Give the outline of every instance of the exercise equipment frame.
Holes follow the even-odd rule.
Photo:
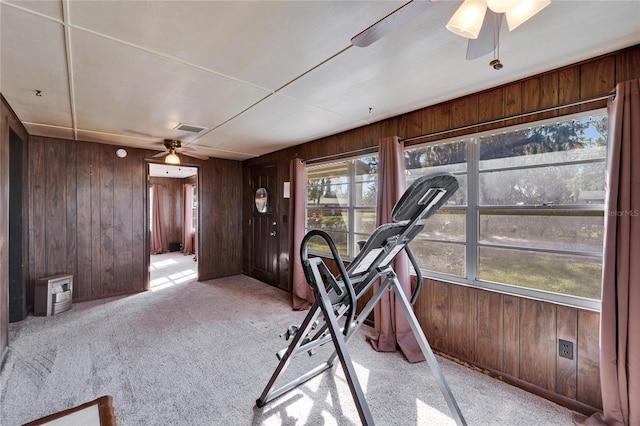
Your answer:
[[[407,244],[424,228],[424,220],[433,214],[458,188],[457,180],[447,172],[418,178],[405,192],[391,214],[395,222],[378,227],[364,245],[359,254],[347,269],[342,261],[332,238],[325,231],[313,230],[305,235],[301,245],[301,257],[307,282],[314,288],[316,299],[302,323],[296,331],[289,346],[277,354],[280,361],[256,404],[260,408],[332,367],[337,357],[341,364],[360,419],[363,425],[375,425],[346,345],[374,308],[386,291],[393,291],[400,306],[457,424],[463,426],[466,422],[415,315],[412,307],[421,289],[422,277],[417,261]],[[294,357],[306,352],[312,354],[316,348],[331,341],[336,348],[326,361],[279,388],[273,389]],[[417,275],[417,284],[410,301],[406,296],[391,265],[391,261],[403,249]],[[340,272],[338,279],[333,275],[321,257],[308,258],[307,247],[310,240],[315,237],[324,239]],[[357,299],[364,294],[379,280],[382,281],[356,320],[355,313]],[[323,314],[324,324],[317,329],[319,314]],[[339,320],[344,316],[344,325],[340,325]],[[285,335],[290,336],[291,326]]]

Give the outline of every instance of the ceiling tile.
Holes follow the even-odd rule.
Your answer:
[[[117,132],[138,136],[157,138],[192,138],[194,134],[172,129],[177,125],[184,122],[209,128],[217,126],[269,94],[264,90],[224,78],[198,68],[171,60],[134,47],[81,30],[73,29],[71,39],[74,67],[74,88],[76,95],[77,124],[79,129],[88,129],[112,133]]]
[[[61,22],[63,21],[62,1],[60,0],[6,0],[6,3],[10,4],[15,7],[25,9],[51,18]]]
[[[64,34],[63,26],[59,23],[3,3],[0,4],[1,26],[0,49],[2,56],[0,78],[0,86],[2,93],[18,116],[22,121],[66,127],[72,127]],[[36,90],[41,91],[40,96],[36,96]]]
[[[70,19],[72,24],[195,64],[257,86],[275,90],[349,45],[352,37],[401,5],[404,1],[188,1],[150,1],[94,2],[70,2]]]
[[[301,103],[281,95],[275,94],[235,119],[199,138],[194,142],[193,146],[202,146],[234,152],[255,154],[259,155],[318,138],[365,124],[323,109]]]

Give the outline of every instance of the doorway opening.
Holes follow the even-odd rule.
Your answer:
[[[150,235],[149,290],[156,291],[180,285],[197,280],[199,199],[198,182],[198,167],[191,167],[149,163],[149,201],[148,222]]]

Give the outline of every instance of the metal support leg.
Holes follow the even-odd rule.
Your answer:
[[[362,424],[366,426],[374,425],[373,419],[362,389],[346,346],[345,336],[335,314],[334,314],[329,297],[323,286],[319,290],[319,294],[325,303],[321,305],[326,320],[329,324],[329,330],[335,346],[335,351],[340,361]],[[333,356],[327,362],[332,364],[334,357]]]
[[[323,286],[318,286],[317,299],[293,340],[281,359],[277,368],[256,404],[260,407],[316,376],[332,366],[337,357],[341,364],[362,424],[367,426],[375,424],[346,346],[347,342],[355,333],[386,291],[392,289],[395,294],[421,349],[458,426],[466,426],[466,422],[442,372],[431,348],[419,324],[412,307],[397,279],[391,268],[380,271],[380,276],[385,276],[383,282],[363,309],[358,319],[350,324],[349,330],[343,330],[338,322],[338,317],[334,312],[330,297]],[[273,391],[270,390],[287,367],[290,360],[295,356],[307,350],[307,345],[314,347],[329,341],[325,336],[306,344],[302,344],[303,339],[312,329],[313,323],[317,318],[321,311],[322,312],[335,349],[327,361],[287,384]]]
[[[396,295],[405,314],[409,324],[424,355],[435,377],[439,387],[449,407],[458,426],[466,426],[466,422],[444,376],[438,364],[434,354],[421,328],[410,304],[396,277],[391,285]]]
[[[303,339],[311,329],[320,312],[321,300],[316,300],[306,317],[297,333],[295,335],[289,347],[281,358],[279,363],[260,397],[256,401],[256,406],[262,407],[272,400],[291,390],[299,385],[324,371],[332,366],[328,363],[322,364],[296,380],[273,391],[271,390],[278,379],[285,371],[294,354],[301,345]]]

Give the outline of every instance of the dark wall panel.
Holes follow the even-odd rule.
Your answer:
[[[28,252],[29,246],[27,240],[24,236],[29,226],[29,219],[26,213],[28,202],[28,192],[27,183],[28,177],[27,152],[28,133],[4,98],[0,94],[0,369],[4,363],[9,349],[9,284],[9,252],[11,248],[9,244],[9,216],[10,160],[10,142],[12,135],[22,141],[23,157],[23,170],[22,181],[24,202],[22,223],[23,229],[23,251],[22,255],[23,265],[23,273],[25,281],[29,271]],[[26,288],[23,296],[27,297]]]
[[[84,300],[142,291],[148,281],[148,274],[147,185],[147,160],[151,152],[129,148],[127,157],[121,159],[115,156],[116,146],[69,141],[50,138],[31,137],[29,141],[29,220],[30,266],[29,285],[32,302],[35,280],[40,277],[69,272],[75,276],[74,299]],[[241,197],[241,162],[211,159],[206,161],[196,160],[194,165],[200,167],[201,211],[200,242],[203,250],[199,254],[199,279],[207,279],[240,273],[242,242],[239,238],[242,214]]]
[[[504,327],[502,303],[502,295],[500,294],[487,291],[477,291],[477,312],[476,359],[478,363],[499,371],[503,371],[503,359],[504,351],[502,342],[504,342]]]
[[[202,163],[199,186],[201,207],[200,216],[200,230],[199,237],[201,245],[201,251],[198,256],[199,279],[208,279],[237,274],[242,272],[242,237],[242,205],[243,194],[242,179],[242,163],[234,161],[211,159]]]

